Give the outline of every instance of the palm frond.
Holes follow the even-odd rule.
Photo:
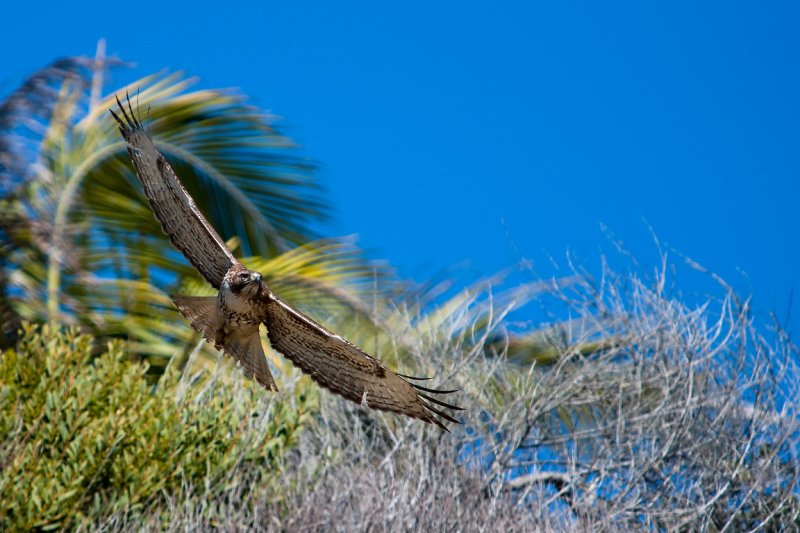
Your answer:
[[[0,107],[0,155],[11,153],[17,122],[28,120],[39,127],[35,158],[22,162],[5,157],[1,171],[17,174],[4,180],[3,203],[15,208],[4,211],[0,228],[0,247],[3,251],[2,299],[24,318],[81,324],[99,336],[125,336],[133,340],[136,351],[150,357],[170,356],[192,339],[193,331],[175,326],[179,319],[166,295],[168,289],[196,275],[182,256],[173,250],[151,212],[132,169],[126,147],[108,113],[115,92],[130,91],[157,144],[171,162],[198,205],[225,238],[235,238],[243,255],[257,255],[278,265],[307,253],[307,261],[332,253],[328,267],[307,268],[286,281],[293,298],[311,299],[312,276],[322,275],[316,284],[341,305],[357,306],[358,297],[333,286],[339,281],[357,278],[364,265],[354,252],[334,252],[334,245],[311,246],[280,259],[284,253],[312,239],[311,224],[325,217],[326,208],[318,198],[319,188],[311,161],[297,154],[294,144],[271,124],[273,117],[250,105],[235,90],[193,90],[196,80],[178,73],[158,72],[89,104],[90,60],[78,57],[38,74]],[[46,101],[46,110],[35,115],[32,103]]]
[[[314,236],[309,224],[325,218],[327,207],[317,198],[320,188],[313,176],[314,165],[308,159],[295,154],[295,145],[270,124],[271,117],[257,108],[246,104],[244,97],[232,91],[208,90],[187,91],[195,81],[176,74],[141,79],[123,90],[139,93],[132,97],[158,147],[167,158],[198,205],[225,239],[238,236],[243,254],[270,257],[306,242]],[[121,146],[88,172],[86,190],[91,191],[95,186],[111,188],[123,183],[125,196],[140,189],[131,168],[125,148]],[[117,145],[120,141],[116,126],[108,114],[95,111],[77,125],[76,130],[93,140],[94,148]],[[105,223],[121,224],[123,231],[131,226],[128,220],[117,221],[119,198],[96,194],[92,199]],[[113,104],[113,95],[109,95],[97,107],[108,110]],[[151,232],[159,227],[154,221],[144,228]]]

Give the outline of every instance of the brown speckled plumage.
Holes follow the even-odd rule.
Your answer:
[[[269,370],[259,336],[259,325],[264,323],[271,346],[322,386],[354,402],[365,404],[370,408],[396,412],[446,428],[441,419],[458,423],[455,419],[437,406],[458,410],[456,406],[445,403],[429,395],[456,392],[424,388],[407,380],[383,366],[381,362],[315,322],[275,296],[263,282],[260,274],[249,270],[238,261],[200,211],[135,115],[128,99],[126,108],[117,100],[122,118],[111,110],[125,140],[135,169],[155,216],[172,243],[219,293],[216,297],[172,296],[180,311],[205,338],[234,358],[248,374],[267,389],[278,390]]]

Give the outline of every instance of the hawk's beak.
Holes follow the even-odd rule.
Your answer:
[[[261,273],[256,272],[254,278],[257,283],[261,284],[262,278],[262,277]]]

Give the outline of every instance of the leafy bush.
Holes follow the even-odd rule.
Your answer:
[[[253,473],[255,485],[268,489],[274,481],[272,468],[297,437],[307,415],[310,400],[303,387],[295,387],[293,396],[274,403],[248,381],[240,386],[199,382],[188,385],[173,371],[154,384],[147,382],[145,365],[128,361],[122,343],[111,342],[104,353],[94,357],[92,339],[72,329],[63,332],[51,326],[26,327],[16,350],[7,350],[0,360],[0,434],[5,435],[0,445],[0,529],[59,528],[102,517],[112,512],[133,512],[179,490],[181,486],[205,487],[207,497],[222,493],[228,485],[230,473],[243,469]]]

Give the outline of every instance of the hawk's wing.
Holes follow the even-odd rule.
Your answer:
[[[447,429],[435,415],[454,423],[459,422],[432,404],[436,404],[451,409],[462,409],[443,402],[424,393],[441,394],[456,392],[428,389],[411,383],[385,367],[377,360],[342,338],[329,332],[321,326],[284,302],[274,297],[264,302],[267,317],[264,322],[266,326],[271,346],[286,357],[321,385],[353,402],[364,403],[370,408],[391,411],[432,423]]]
[[[155,216],[173,245],[179,250],[214,288],[219,289],[226,272],[237,261],[222,239],[202,214],[169,165],[135,115],[128,99],[128,112],[116,99],[125,121],[111,110],[113,116],[119,124],[122,135],[127,143],[132,161]]]

